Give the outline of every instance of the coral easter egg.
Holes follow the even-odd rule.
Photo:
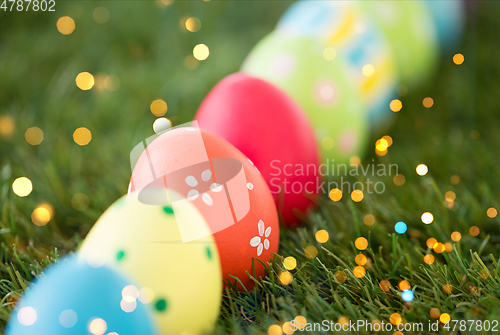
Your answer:
[[[250,53],[242,67],[243,71],[271,82],[282,89],[295,99],[306,113],[314,128],[322,151],[323,160],[330,164],[347,164],[352,156],[361,156],[365,150],[368,131],[368,119],[367,112],[361,98],[361,94],[349,72],[347,62],[338,51],[334,59],[330,60],[325,58],[325,45],[307,37],[297,37],[286,34],[275,32],[264,38]]]
[[[436,66],[438,58],[438,51],[436,30],[427,7],[420,1],[362,1],[360,2],[366,13],[372,17],[386,36],[388,40],[395,58],[398,74],[403,85],[413,86],[419,84],[430,76]]]
[[[215,86],[202,103],[195,117],[200,127],[221,136],[236,147],[252,161],[262,174],[274,197],[279,212],[286,224],[292,226],[298,224],[300,215],[313,205],[312,197],[318,193],[317,188],[321,177],[318,173],[320,158],[316,140],[312,127],[300,107],[285,93],[270,83],[243,73],[236,73],[225,78]]]
[[[376,131],[386,128],[394,118],[394,113],[389,110],[389,103],[394,98],[398,79],[394,63],[394,59],[387,40],[368,15],[364,13],[358,2],[352,1],[311,1],[304,0],[295,2],[283,16],[277,26],[277,31],[294,36],[304,36],[319,40],[331,48],[325,50],[325,58],[335,60],[337,50],[341,50],[345,55],[351,67],[352,76],[360,88],[361,95],[369,109],[370,127]]]
[[[193,203],[206,220],[216,242],[219,253],[223,277],[225,281],[237,282],[231,276],[238,277],[246,288],[252,288],[255,284],[248,274],[257,279],[266,274],[266,269],[260,262],[267,263],[278,249],[279,239],[279,225],[276,207],[270,190],[259,171],[249,159],[231,144],[222,138],[206,130],[190,127],[169,130],[159,136],[150,143],[138,160],[133,170],[130,189],[142,192],[150,185],[161,185],[180,194],[180,198],[174,196],[173,207],[177,203]],[[181,227],[183,239],[191,240],[207,234],[196,227]],[[189,226],[189,220],[180,225]]]
[[[137,198],[135,193],[123,197],[114,203],[100,218],[85,239],[79,251],[80,258],[96,264],[102,263],[120,269],[128,274],[140,284],[139,297],[143,292],[145,301],[150,307],[161,334],[181,334],[186,331],[192,334],[200,334],[211,331],[218,316],[220,306],[222,285],[221,274],[217,248],[211,235],[189,243],[183,243],[172,206],[163,206],[143,204]],[[189,219],[201,226],[206,226],[206,222],[194,205],[181,209],[186,211]],[[153,197],[160,197],[167,192],[163,189],[147,189]]]
[[[70,256],[54,264],[26,291],[13,312],[9,321],[5,334],[10,335],[52,334],[60,335],[107,334],[133,335],[137,334],[152,335],[157,334],[151,315],[144,304],[137,297],[127,296],[126,292],[140,289],[138,285],[122,275],[105,266],[94,268],[85,262],[77,260],[75,256]]]

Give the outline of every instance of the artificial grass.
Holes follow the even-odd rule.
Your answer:
[[[213,85],[227,74],[237,71],[245,56],[258,40],[271,30],[290,2],[246,2],[242,1],[178,2],[166,7],[154,2],[89,2],[58,2],[57,13],[0,13],[0,115],[9,115],[15,119],[15,133],[0,140],[1,198],[0,231],[1,258],[0,273],[0,327],[4,328],[13,306],[19,295],[44,268],[61,255],[74,251],[101,213],[127,190],[130,173],[129,152],[135,144],[153,133],[151,125],[155,118],[149,111],[149,103],[160,96],[169,104],[168,116],[176,125],[191,120],[199,104]],[[430,315],[431,307],[450,314],[452,320],[493,320],[499,318],[499,220],[485,215],[489,207],[498,207],[499,126],[500,89],[498,85],[500,64],[495,60],[500,51],[498,40],[500,5],[494,1],[480,4],[477,13],[470,13],[463,45],[456,51],[465,54],[465,63],[457,67],[446,54],[431,80],[402,97],[403,107],[393,127],[386,132],[395,140],[385,157],[374,155],[374,138],[362,163],[397,164],[406,181],[402,186],[394,185],[393,176],[369,178],[386,183],[384,194],[366,194],[362,202],[354,203],[346,193],[341,201],[333,202],[323,195],[317,210],[311,213],[300,228],[293,230],[282,229],[280,246],[268,278],[264,278],[252,292],[243,293],[227,289],[215,334],[265,333],[272,324],[281,325],[301,314],[310,322],[329,320],[379,320],[387,323],[394,312],[409,322],[436,322]],[[121,88],[112,92],[95,88],[85,93],[74,85],[75,76],[82,70],[97,74],[114,74],[120,78]],[[363,278],[353,276],[357,251],[353,242],[360,236],[367,237],[370,246],[363,252],[372,262]],[[198,42],[210,46],[210,57],[194,70],[185,68],[184,59]],[[54,218],[44,227],[34,226],[30,217],[37,204],[47,202],[54,207]],[[13,179],[25,175],[33,181],[33,192],[26,198],[16,197],[11,188]],[[282,257],[293,256],[298,262],[290,285],[282,285],[277,277],[283,269]],[[56,30],[56,20],[65,14],[75,18],[76,31],[65,37]],[[89,128],[94,136],[89,145],[81,147],[73,142],[72,131],[81,126]],[[32,147],[24,140],[24,132],[34,125],[44,130],[44,142]],[[429,236],[441,242],[453,242],[453,252],[438,254],[425,246]],[[179,21],[190,16],[201,18],[202,28],[197,34],[181,30]],[[397,285],[403,278],[409,282],[415,296],[411,304],[404,303]],[[71,199],[76,193],[84,193],[91,199],[88,208],[82,211],[72,208]],[[110,10],[110,21],[100,25],[93,20],[92,10],[103,5]],[[444,204],[444,193],[452,190],[457,197],[451,210]],[[330,238],[325,244],[317,242],[314,235],[320,229],[328,230]],[[394,232],[394,223],[404,220],[409,230],[401,236]],[[421,178],[414,171],[420,162],[429,166],[429,173]],[[434,221],[429,225],[423,224],[419,217],[426,211],[433,213]],[[309,245],[317,247],[318,255],[312,259],[306,256],[305,249]],[[422,106],[422,99],[428,96],[434,98],[434,106],[428,110]],[[366,214],[373,214],[377,222],[369,227],[362,222]],[[381,280],[389,280],[393,286],[388,293],[378,287]],[[435,258],[433,265],[424,264],[423,257],[430,252]],[[459,231],[463,238],[455,244],[450,236],[453,231]],[[468,231],[474,225],[480,229],[479,236],[471,236]],[[457,185],[449,180],[454,174],[461,178]],[[452,284],[452,293],[443,291],[444,284]],[[365,177],[351,177],[350,181],[366,181]]]

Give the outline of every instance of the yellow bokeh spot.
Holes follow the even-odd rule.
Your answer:
[[[381,151],[388,150],[386,149],[390,146],[389,145],[387,140],[382,138],[376,141],[375,146],[376,150]]]
[[[450,177],[450,182],[455,185],[459,184],[460,182],[460,177],[457,175],[452,175],[454,176]]]
[[[103,7],[98,7],[94,9],[93,13],[93,17],[96,22],[100,24],[104,24],[105,23],[109,20],[110,16],[109,10],[107,8]]]
[[[393,142],[393,140],[391,136],[387,135],[386,135],[381,138],[387,142],[387,147],[388,147],[392,146]]]
[[[38,226],[43,226],[47,224],[51,219],[53,215],[54,211],[53,207],[49,204],[42,204],[36,208],[32,213],[31,218],[33,223]]]
[[[297,264],[297,262],[295,258],[291,256],[287,257],[286,257],[283,262],[284,266],[287,270],[292,270],[296,268]]]
[[[92,137],[90,130],[84,127],[80,127],[75,130],[73,134],[73,138],[75,142],[76,143],[81,146],[85,146],[86,145],[91,141]]]
[[[394,184],[398,186],[402,186],[405,183],[406,179],[404,175],[402,174],[398,174],[394,176],[393,179]]]
[[[429,265],[434,263],[435,259],[434,255],[428,254],[424,256],[424,262]]]
[[[107,325],[105,321],[103,319],[97,318],[93,320],[92,321],[89,325],[89,332],[95,335],[101,335],[105,333],[107,329]]]
[[[21,197],[25,197],[29,195],[32,192],[33,188],[31,180],[25,177],[20,177],[16,179],[15,179],[12,185],[13,192],[18,196]]]
[[[347,279],[347,274],[343,271],[340,270],[335,272],[334,277],[335,281],[340,284],[344,283]]]
[[[0,117],[0,136],[5,137],[6,137],[10,136],[13,132],[15,128],[15,123],[13,118],[7,115],[4,115]]]
[[[348,318],[344,316],[343,316],[339,318],[337,322],[337,323],[341,325],[348,324],[349,324],[349,320],[350,322],[349,318]]]
[[[395,99],[390,102],[390,106],[391,111],[395,112],[399,112],[402,108],[402,103],[399,99]]]
[[[36,127],[30,127],[25,133],[25,138],[28,143],[32,145],[38,145],[43,141],[44,137],[43,131],[40,128]]]
[[[118,90],[121,84],[119,77],[115,75],[109,75],[105,77],[103,82],[104,86],[108,91],[113,91],[111,92]]]
[[[451,319],[450,315],[447,313],[442,313],[439,318],[440,322],[444,324],[448,323]]]
[[[390,317],[390,321],[393,325],[397,325],[401,323],[402,321],[402,317],[397,313],[392,313]]]
[[[421,215],[421,221],[425,224],[430,224],[432,223],[434,219],[433,215],[429,212],[426,212]]]
[[[356,167],[360,165],[361,164],[361,160],[360,157],[356,156],[351,156],[353,157],[350,157],[349,161],[349,165],[352,166]]]
[[[446,201],[451,202],[455,200],[456,198],[456,194],[452,191],[447,191],[444,196]]]
[[[454,242],[458,242],[460,241],[462,236],[461,237],[461,233],[457,231],[456,231],[451,234],[451,238]]]
[[[199,65],[199,61],[192,55],[188,55],[184,60],[184,65],[190,70],[195,70]]]
[[[364,266],[367,262],[367,258],[366,256],[362,254],[358,254],[355,258],[355,261],[357,265]]]
[[[453,56],[453,61],[456,65],[460,65],[463,64],[463,63],[465,59],[463,55],[464,54],[458,53]]]
[[[355,241],[355,247],[359,250],[365,250],[368,246],[368,242],[366,238],[362,237],[358,237]]]
[[[451,253],[453,250],[453,244],[449,242],[445,242],[447,243],[444,243],[444,247],[446,252],[449,253]]]
[[[426,244],[428,248],[434,248],[434,246],[439,242],[434,238],[432,237],[427,239]]]
[[[404,334],[400,331],[396,331],[392,334],[395,335],[402,335]]]
[[[368,214],[364,216],[363,220],[364,224],[368,226],[373,226],[371,225],[375,224],[376,220],[373,214]]]
[[[444,284],[442,288],[443,292],[447,294],[451,294],[453,290],[453,286],[451,284],[447,283],[445,284]]]
[[[407,280],[403,280],[399,282],[398,286],[401,291],[405,291],[410,289],[410,284]]]
[[[423,106],[426,108],[430,108],[434,105],[434,101],[431,97],[427,97],[423,99]]]
[[[290,322],[285,322],[282,327],[284,333],[288,335],[290,335],[294,333],[295,331],[296,330],[292,330]]]
[[[305,328],[307,324],[307,320],[304,316],[300,315],[298,315],[298,316],[294,318],[295,324],[297,328],[301,330]]]
[[[304,254],[305,252],[305,256],[311,259],[315,258],[318,254],[318,251],[316,247],[314,246],[307,246],[305,249]]]
[[[288,271],[284,271],[280,273],[278,278],[281,284],[285,285],[289,285],[293,280],[293,275]]]
[[[336,50],[332,47],[326,47],[323,52],[323,56],[325,59],[330,61],[335,59],[336,57]]]
[[[363,192],[360,190],[354,190],[351,194],[351,199],[355,202],[361,202],[363,200],[364,196]]]
[[[326,137],[321,140],[321,147],[325,150],[330,150],[334,147],[335,143],[333,139],[330,137]]]
[[[374,66],[370,64],[367,64],[363,66],[362,71],[363,75],[367,77],[370,77],[374,75],[375,71],[375,70]]]
[[[419,176],[423,176],[427,174],[428,172],[428,167],[424,164],[419,164],[416,168],[416,172]]]
[[[205,44],[197,44],[193,49],[193,54],[194,58],[198,60],[198,61],[202,61],[207,59],[209,55],[210,54],[209,49]]]
[[[382,291],[386,292],[389,292],[391,287],[392,286],[388,280],[383,280],[379,283],[379,287]]]
[[[154,100],[150,105],[150,109],[152,114],[158,117],[160,117],[166,114],[168,109],[167,105],[165,101],[161,99],[156,99],[158,100]]]
[[[437,253],[443,253],[445,251],[445,247],[443,243],[438,243],[434,246],[433,250]]]
[[[268,329],[267,331],[268,335],[280,335],[284,332],[282,332],[282,328],[278,325],[271,325]]]
[[[492,207],[487,210],[487,216],[490,218],[494,218],[496,217],[498,213],[496,209]]]
[[[331,200],[336,201],[340,201],[342,198],[342,193],[340,189],[336,188],[334,189],[333,189],[329,192],[329,196]]]
[[[186,20],[185,25],[186,29],[191,32],[196,32],[200,30],[201,28],[201,21],[197,18],[195,17],[191,17]]]
[[[62,16],[64,17],[59,18],[57,22],[57,28],[60,33],[64,35],[68,35],[72,33],[75,29],[75,23],[73,19],[71,17],[67,16]]]
[[[441,314],[440,310],[437,308],[432,308],[429,313],[432,318],[437,319],[438,319]]]
[[[479,235],[480,231],[480,229],[476,226],[472,226],[469,230],[469,234],[472,236],[476,236]]]
[[[75,80],[77,87],[81,89],[82,90],[89,90],[94,86],[95,82],[94,76],[88,72],[82,72],[77,75],[77,76]]]
[[[376,147],[375,149],[375,153],[379,156],[384,156],[386,155],[388,151],[387,149],[383,150],[382,151],[377,149]]]
[[[320,230],[316,232],[315,236],[316,240],[320,243],[326,243],[329,239],[329,233],[325,230]]]
[[[353,269],[353,273],[355,277],[359,278],[363,278],[365,276],[366,272],[365,268],[361,266],[357,266]]]

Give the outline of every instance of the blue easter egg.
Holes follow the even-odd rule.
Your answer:
[[[463,1],[453,0],[435,0],[431,1],[424,1],[428,8],[435,26],[440,46],[443,51],[451,51],[458,46],[461,38],[465,22],[465,5]]]
[[[157,334],[151,317],[145,306],[139,300],[139,288],[118,273],[104,266],[93,268],[86,262],[77,260],[76,256],[70,256],[54,264],[41,276],[32,285],[24,294],[11,315],[5,334],[10,335],[104,335],[150,335]]]

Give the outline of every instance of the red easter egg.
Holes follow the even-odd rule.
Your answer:
[[[313,200],[317,194],[321,178],[319,172],[320,156],[313,129],[300,106],[279,88],[263,80],[241,73],[235,73],[225,78],[216,85],[202,103],[195,117],[200,128],[208,130],[222,137],[232,144],[250,159],[261,172],[273,195],[279,212],[287,226],[294,226],[299,223],[301,215],[314,204]]]
[[[208,131],[195,128],[177,128],[164,133],[152,141],[138,159],[132,174],[130,192],[153,186],[167,187],[182,195],[184,199],[169,199],[174,202],[191,201],[206,219],[216,242],[219,252],[223,279],[237,282],[228,275],[238,277],[248,290],[255,284],[246,273],[258,278],[265,275],[265,268],[257,259],[266,264],[278,250],[279,242],[279,222],[276,208],[268,186],[258,170],[249,159],[231,144],[222,138]],[[192,236],[204,233],[196,231],[197,227],[182,227],[176,215],[182,236],[184,230]],[[172,205],[175,215],[176,207]]]

